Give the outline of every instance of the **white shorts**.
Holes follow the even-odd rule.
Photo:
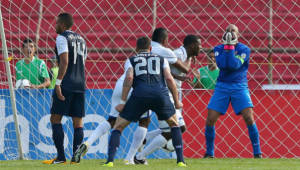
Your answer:
[[[114,108],[119,104],[120,104],[120,102],[122,94],[123,84],[124,80],[120,79],[118,79],[116,83],[115,88],[114,88],[111,100],[111,109],[109,115],[111,117],[117,117],[119,116],[119,112]],[[142,118],[150,117],[151,113],[151,111],[150,110],[148,114],[148,112],[143,114],[141,117]],[[131,89],[128,95],[128,96],[127,100],[130,97],[132,90],[133,89]]]
[[[176,115],[179,126],[179,127],[184,126],[185,126],[185,122],[183,117],[182,114],[182,109],[176,109]],[[170,132],[170,128],[166,121],[159,121],[161,120],[158,121],[159,127],[163,132]],[[180,90],[178,90],[179,94],[179,100],[182,101],[182,91]],[[172,104],[173,102],[174,104],[172,95],[173,94],[169,93],[171,101],[172,101]]]

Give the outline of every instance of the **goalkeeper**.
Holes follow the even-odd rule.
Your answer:
[[[253,105],[250,96],[248,88],[247,74],[249,63],[250,48],[243,44],[238,42],[238,36],[239,34],[237,26],[231,24],[227,27],[222,39],[224,44],[216,46],[214,49],[216,61],[218,67],[220,71],[214,93],[210,100],[208,107],[208,115],[206,121],[205,135],[206,141],[206,152],[203,158],[213,158],[214,156],[215,123],[218,119],[220,115],[225,115],[230,102],[234,110],[237,115],[241,115],[245,121],[247,125],[248,130],[250,139],[252,144],[254,158],[261,158],[261,152],[259,140],[259,134],[258,130],[254,121],[253,110]]]

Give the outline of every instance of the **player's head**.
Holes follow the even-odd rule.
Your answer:
[[[184,39],[183,44],[187,52],[188,57],[198,56],[199,53],[202,48],[201,44],[201,40],[199,36],[193,35],[187,35]]]
[[[225,32],[234,32],[237,36],[238,38],[239,36],[239,31],[237,26],[233,24],[229,24],[226,28]]]
[[[59,35],[60,34],[66,30],[70,29],[73,25],[73,17],[68,13],[60,13],[57,18],[56,23],[56,31]]]
[[[151,40],[147,37],[141,37],[137,39],[136,47],[136,51],[138,52],[147,51],[145,52],[150,52],[151,50]]]
[[[168,33],[166,29],[164,28],[156,28],[153,33],[152,36],[152,41],[158,42],[159,43],[164,46],[167,46],[168,42]]]
[[[27,38],[23,40],[22,47],[22,51],[25,56],[25,57],[29,57],[29,58],[34,56],[36,49],[34,42],[29,38]]]
[[[211,49],[207,52],[207,61],[208,65],[216,65],[214,53],[214,51],[215,50]]]

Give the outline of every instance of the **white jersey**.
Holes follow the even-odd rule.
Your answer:
[[[177,59],[179,59],[183,62],[185,62],[187,59],[187,54],[186,49],[183,46],[179,47],[180,48],[174,50],[175,56],[176,54]],[[179,76],[183,76],[186,74],[184,73],[183,73],[178,69],[175,67],[171,65],[170,68],[172,73]],[[182,85],[182,81],[175,79],[176,85],[178,90],[180,90]]]
[[[169,48],[163,47],[160,43],[152,41],[151,42],[152,49],[151,51],[152,53],[160,56],[168,60],[169,64],[173,64],[177,62],[177,58],[174,52]]]

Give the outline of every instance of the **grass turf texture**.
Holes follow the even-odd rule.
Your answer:
[[[136,169],[149,170],[178,170],[182,169],[197,170],[248,170],[295,170],[300,169],[300,159],[186,159],[188,166],[187,168],[177,167],[174,159],[149,159],[148,161],[149,165],[124,165],[122,160],[116,160],[113,168],[101,167],[105,160],[82,160],[80,164],[72,165],[69,164],[69,160],[67,165],[50,165],[42,164],[42,161],[36,160],[28,160],[0,161],[0,169],[7,170],[32,170],[47,169],[52,170],[56,169],[73,170],[84,170],[105,169],[132,170]]]

